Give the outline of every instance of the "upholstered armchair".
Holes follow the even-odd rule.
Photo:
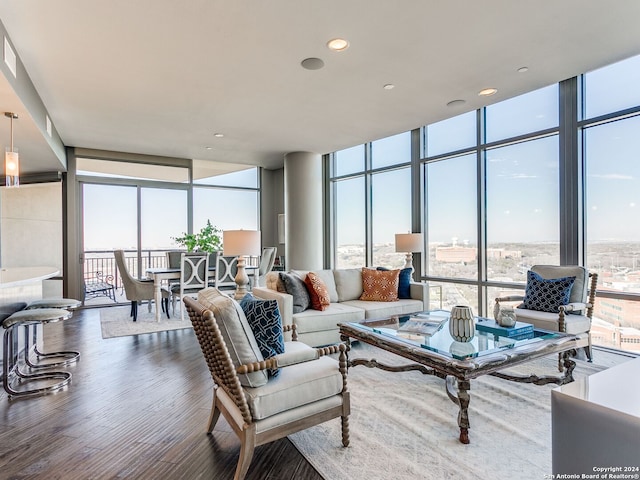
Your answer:
[[[199,343],[214,382],[212,407],[206,432],[211,433],[221,413],[240,440],[241,446],[234,480],[242,480],[248,471],[255,447],[340,416],[342,429],[342,445],[349,446],[348,416],[351,411],[346,379],[347,362],[344,344],[316,349],[295,340],[295,329],[293,333],[294,341],[284,342],[284,353],[273,356],[265,360],[242,309],[236,301],[213,288],[208,288],[200,292],[197,301],[189,297],[183,298]],[[328,355],[339,353],[338,361]]]
[[[597,273],[589,273],[584,267],[572,265],[563,266],[541,265],[534,265],[527,274],[527,284],[524,296],[506,296],[495,299],[494,316],[497,316],[502,302],[523,302],[515,307],[516,319],[520,321],[533,324],[537,328],[568,333],[577,335],[580,339],[578,346],[583,347],[589,360],[592,361],[592,347],[590,331],[598,277]]]

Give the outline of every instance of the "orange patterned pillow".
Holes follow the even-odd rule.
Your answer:
[[[330,298],[329,293],[325,284],[314,272],[309,272],[305,278],[305,282],[311,301],[311,307],[314,309],[323,311],[327,309],[330,304]]]
[[[362,268],[362,275],[363,292],[359,300],[389,302],[398,300],[398,292],[399,276],[400,270],[379,271],[366,268]]]

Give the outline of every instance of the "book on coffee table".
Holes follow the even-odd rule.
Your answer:
[[[525,322],[516,322],[514,326],[510,327],[505,327],[498,324],[495,320],[479,317],[476,324],[476,330],[491,333],[495,335],[511,338],[524,336],[533,333],[534,329],[533,325]]]
[[[416,334],[428,336],[432,335],[439,331],[449,318],[449,312],[437,311],[435,312],[427,312],[410,315],[406,321],[399,326],[398,331],[400,333]]]

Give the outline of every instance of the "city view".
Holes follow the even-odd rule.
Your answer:
[[[590,271],[598,273],[598,292],[609,291],[640,293],[640,242],[603,242],[589,245],[588,262]],[[591,334],[593,344],[640,352],[640,303],[596,296]],[[509,283],[526,283],[526,273],[530,266],[538,264],[559,264],[559,248],[557,243],[504,243],[491,245],[487,250],[488,280]],[[429,276],[457,279],[477,279],[477,249],[469,244],[461,245],[437,243],[429,245]],[[459,283],[430,282],[429,301],[430,309],[441,308],[448,309],[461,302],[469,305],[478,312],[477,287]],[[405,254],[395,252],[394,243],[381,243],[373,246],[374,265],[395,268],[403,268]],[[355,244],[338,246],[336,263],[341,268],[361,268],[364,264],[364,246]],[[507,288],[501,289],[492,287],[488,289],[489,304],[496,297],[510,294],[523,295],[525,289],[517,290]]]

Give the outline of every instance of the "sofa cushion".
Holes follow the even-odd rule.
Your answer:
[[[410,285],[412,280],[412,276],[413,268],[405,268],[400,270],[399,276],[398,291],[398,299],[411,299],[410,290]]]
[[[299,313],[309,308],[310,303],[310,299],[308,291],[304,282],[297,274],[291,273],[280,272],[280,277],[288,294],[292,295],[293,299],[293,313]]]
[[[339,269],[333,270],[337,292],[338,302],[343,302],[345,301],[359,299],[363,292],[362,279],[362,272],[360,268],[355,268],[351,269]]]
[[[258,299],[248,292],[239,303],[254,334],[255,339],[262,354],[265,359],[284,353],[284,340],[281,315],[280,314],[276,300],[268,300]],[[279,369],[269,369],[268,372],[270,376],[274,377],[279,374]]]
[[[341,303],[332,303],[326,310],[322,312],[310,309],[293,315],[293,320],[296,325],[296,330],[298,334],[302,334],[310,332],[338,329],[337,324],[344,322],[360,321],[365,319],[365,312],[363,309]]]
[[[398,300],[398,282],[400,270],[392,270],[388,271],[374,270],[367,268],[361,268],[362,278],[363,292],[359,300],[370,301],[381,301],[392,302]]]
[[[409,267],[400,270],[398,284],[398,299],[411,299],[410,290],[410,285],[412,280],[412,276],[413,268]],[[391,269],[384,267],[377,267],[378,268],[375,270],[388,271]]]
[[[327,309],[330,303],[330,297],[326,285],[320,278],[320,277],[313,272],[309,272],[305,278],[305,282],[311,301],[311,306],[313,309],[323,311]]]
[[[342,376],[339,371],[337,361],[329,357],[322,357],[316,360],[286,367],[277,378],[271,379],[266,385],[256,388],[245,388],[245,395],[253,418],[257,420],[263,419],[279,413],[326,398],[339,394],[343,388]]]
[[[399,299],[398,301],[392,302],[383,302],[354,300],[343,303],[346,305],[362,309],[364,310],[366,319],[385,318],[394,315],[402,315],[424,311],[424,305],[421,300],[407,299]]]
[[[559,306],[569,303],[570,294],[576,277],[566,277],[551,279],[545,279],[531,270],[527,272],[527,281],[524,300],[523,301],[523,308],[530,310],[557,313],[559,312]]]
[[[265,281],[264,285],[268,288],[275,291],[282,293],[287,293],[283,283],[279,275],[280,272],[274,271],[270,271],[265,276]]]
[[[330,302],[334,303],[339,301],[334,275],[332,270],[315,270],[314,272],[324,283],[326,287],[329,294]],[[297,274],[301,278],[305,279],[309,271],[296,270],[292,270],[292,272]]]
[[[198,302],[213,313],[226,345],[233,363],[236,368],[243,364],[263,361],[264,359],[243,311],[238,303],[215,288],[210,287],[199,291],[198,296]],[[239,376],[240,381],[243,386],[258,387],[267,383],[268,377],[266,371],[258,371]]]

